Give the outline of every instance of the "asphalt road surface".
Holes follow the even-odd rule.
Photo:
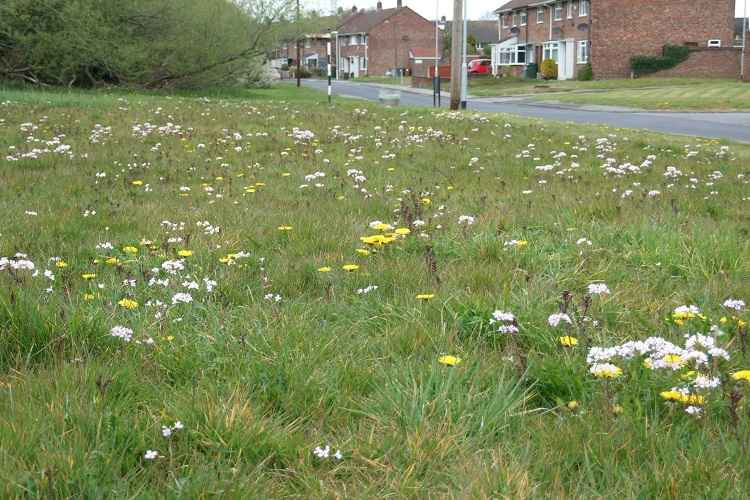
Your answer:
[[[621,128],[643,129],[658,132],[708,138],[724,139],[750,143],[750,113],[736,112],[717,113],[713,112],[654,112],[597,106],[584,106],[544,103],[532,100],[516,99],[502,100],[490,98],[469,99],[468,108],[475,111],[505,113],[534,118],[540,118],[565,122],[600,124]],[[339,81],[333,83],[333,95],[377,101],[382,87],[365,83]],[[432,95],[401,90],[401,106],[418,107],[432,107],[433,103]],[[328,83],[323,80],[303,80],[305,86],[324,91]],[[447,97],[442,97],[442,104],[445,108],[450,101]]]

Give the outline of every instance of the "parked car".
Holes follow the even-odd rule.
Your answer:
[[[468,67],[468,74],[489,74],[492,72],[491,67],[491,59],[477,59],[469,62]]]

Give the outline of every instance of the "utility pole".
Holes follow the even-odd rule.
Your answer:
[[[301,38],[300,40],[301,33],[298,33],[296,44],[297,72],[296,70],[297,82],[297,87],[301,87],[301,63],[300,52]],[[300,21],[300,0],[296,0],[296,10],[297,30],[299,30],[301,26]]]
[[[332,65],[331,56],[332,54],[331,49],[331,45],[330,34],[327,43],[327,84],[328,104],[331,105],[332,95]]]
[[[462,19],[463,11],[462,6],[463,0],[453,0],[454,4],[454,9],[452,25],[451,44],[451,97],[450,110],[458,110],[461,98],[461,56],[462,54],[461,47],[464,43],[462,39]]]
[[[440,107],[439,72],[439,61],[440,63],[439,54],[439,0],[436,0],[435,36],[435,58],[434,63],[433,86],[433,107]]]
[[[462,59],[461,74],[462,78],[461,83],[461,101],[460,105],[461,109],[466,109],[467,105],[468,85],[467,49],[468,31],[468,0],[463,0],[464,11],[463,24],[462,53]]]
[[[745,60],[746,56],[747,36],[748,21],[747,14],[747,8],[748,0],[743,0],[744,5],[743,10],[743,26],[742,35],[743,39],[742,44],[741,58],[740,73],[740,79],[744,81],[745,77]]]

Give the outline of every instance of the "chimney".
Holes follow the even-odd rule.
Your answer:
[[[382,1],[378,1],[376,6],[377,10],[382,10]]]
[[[402,0],[397,0],[396,8],[400,8],[404,5],[402,5]]]

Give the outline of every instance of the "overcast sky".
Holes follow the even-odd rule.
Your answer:
[[[452,19],[453,0],[403,0],[404,5],[408,6],[418,12],[423,16],[429,19],[434,19],[437,10],[440,16],[444,16],[448,19]],[[488,16],[496,9],[505,3],[510,0],[467,0],[470,19],[477,19]],[[360,8],[368,8],[375,7],[377,0],[336,0],[337,5],[346,9],[354,5]],[[316,7],[322,10],[328,10],[331,4],[331,0],[306,0],[312,9]],[[397,0],[382,0],[384,8],[394,7]],[[737,15],[741,16],[743,12],[742,0],[736,0]],[[750,13],[750,0],[744,0],[748,2],[748,10]]]

